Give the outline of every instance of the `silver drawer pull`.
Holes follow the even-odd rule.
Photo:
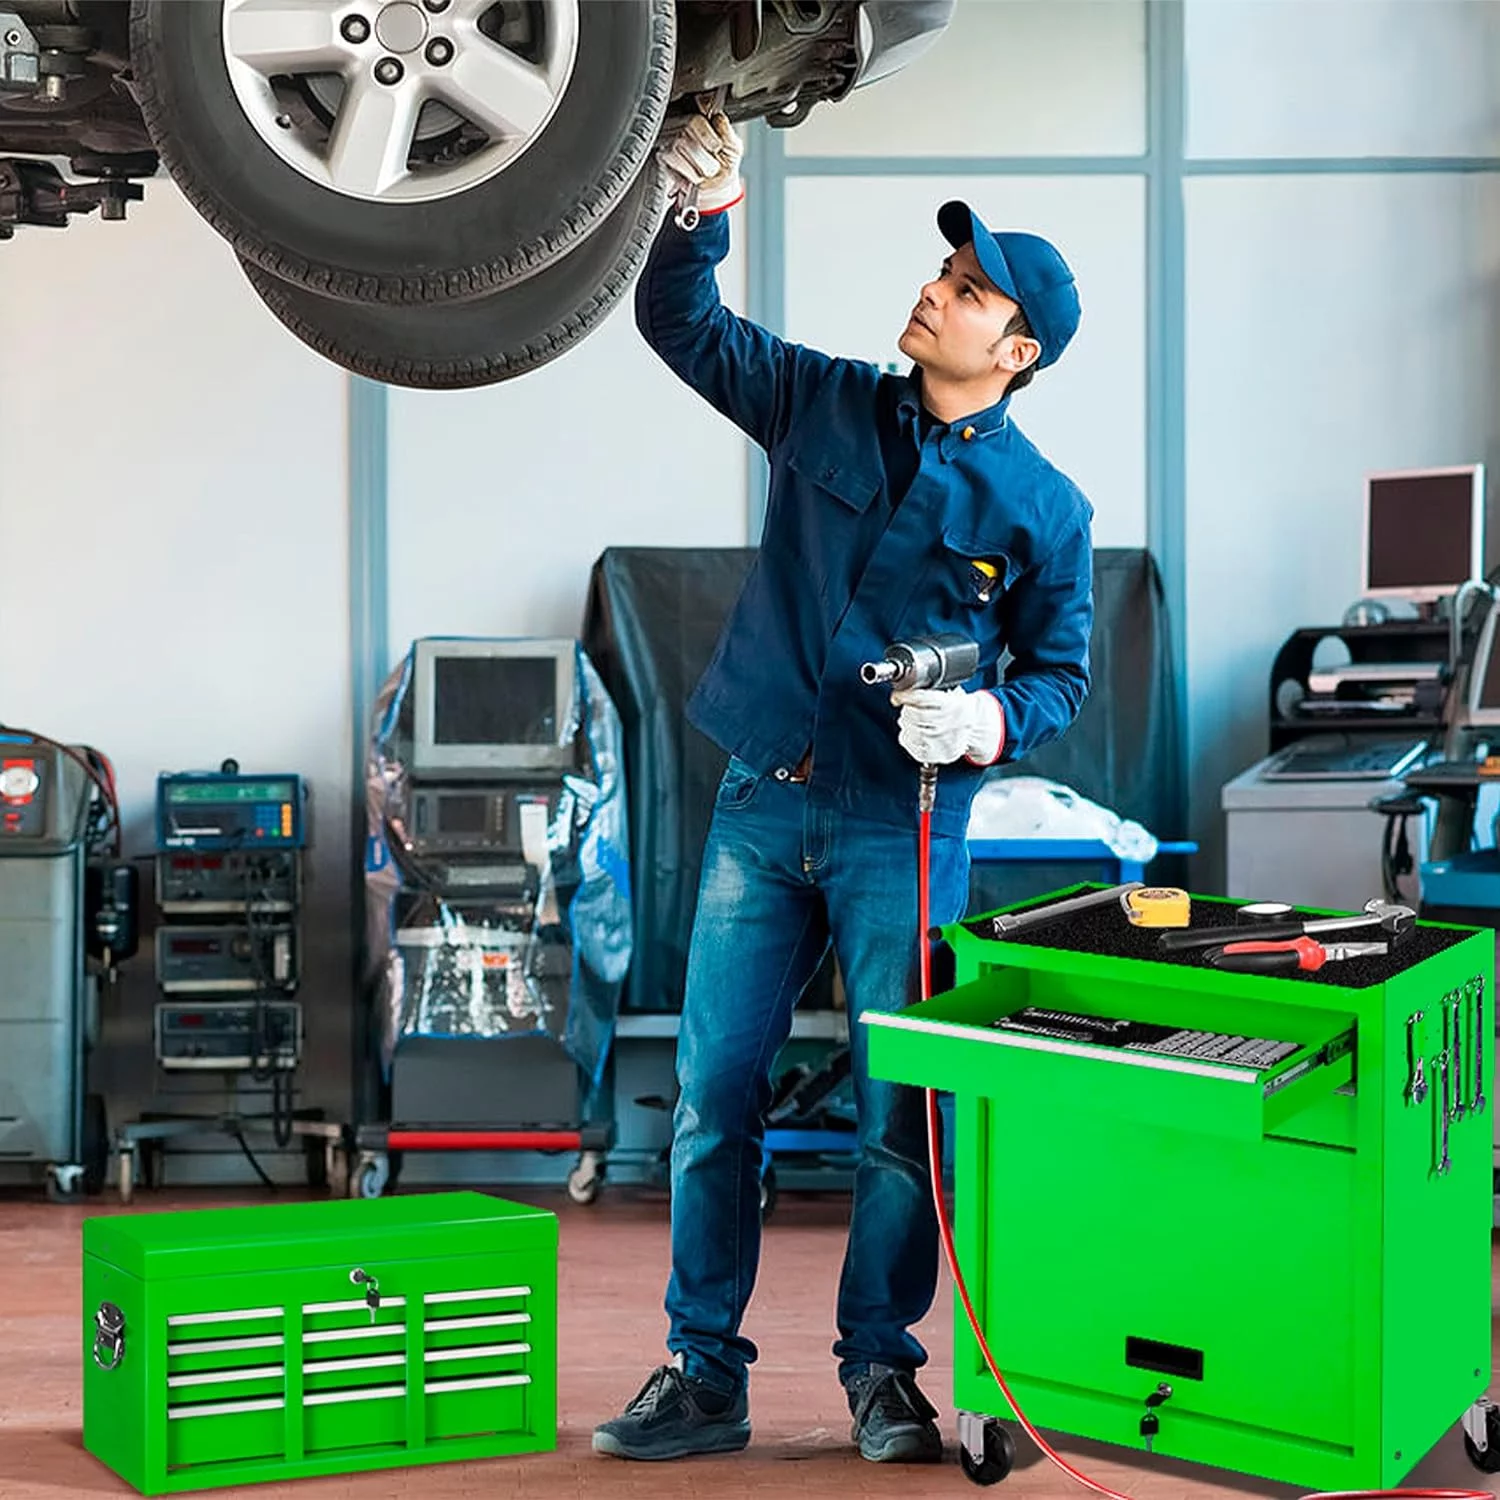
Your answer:
[[[400,1354],[344,1359],[314,1360],[305,1362],[304,1371],[308,1374],[325,1374],[349,1371],[405,1366],[407,1356]]]
[[[284,1376],[284,1365],[258,1367],[168,1376],[168,1388],[239,1383],[265,1379],[276,1379]]]
[[[532,1346],[528,1343],[478,1345],[469,1347],[428,1351],[425,1356],[426,1362],[446,1362],[484,1357],[499,1357],[530,1354]]]
[[[303,1344],[330,1343],[340,1343],[360,1340],[396,1338],[404,1339],[406,1331],[404,1323],[393,1323],[383,1326],[325,1330],[306,1332],[303,1336]]]
[[[285,1404],[283,1398],[187,1406],[169,1406],[167,1412],[169,1419],[184,1419],[281,1410]]]
[[[464,1379],[425,1381],[425,1394],[434,1395],[446,1393],[525,1385],[531,1383],[531,1376],[527,1374],[511,1374],[505,1375]]]
[[[170,1328],[193,1324],[224,1323],[273,1318],[280,1318],[285,1314],[282,1307],[272,1307],[168,1316],[166,1324]]]
[[[426,1294],[423,1300],[428,1305],[531,1296],[531,1288],[526,1286],[483,1289]]]
[[[329,1313],[373,1311],[366,1300],[347,1300],[302,1305],[303,1315],[325,1314]],[[404,1308],[407,1300],[403,1297],[381,1297],[379,1304],[380,1310]]]
[[[524,1313],[511,1313],[484,1316],[451,1318],[429,1318],[424,1325],[425,1332],[448,1331],[520,1325],[531,1322],[531,1315]]]
[[[405,1385],[393,1386],[370,1387],[346,1391],[324,1392],[304,1395],[303,1402],[304,1406],[329,1405],[383,1399],[404,1398],[406,1394]]]
[[[167,1353],[169,1357],[283,1347],[285,1337],[279,1334],[235,1339],[211,1340],[169,1344]]]

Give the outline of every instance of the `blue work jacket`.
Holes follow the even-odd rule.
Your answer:
[[[1003,761],[1015,761],[1065,731],[1087,696],[1092,615],[1092,506],[1016,427],[1005,400],[954,424],[934,423],[922,440],[919,375],[885,375],[874,364],[818,353],[783,340],[721,305],[715,273],[729,246],[728,214],[714,214],[689,234],[666,222],[636,288],[637,323],[646,340],[676,374],[767,451],[770,468],[768,503],[760,549],[710,662],[687,704],[688,718],[717,744],[763,774],[785,774],[812,750],[809,794],[849,812],[908,827],[916,822],[917,766],[898,743],[898,713],[888,688],[862,683],[860,664],[881,659],[889,643],[937,632],[957,631],[979,642],[981,670],[965,686],[997,691],[1004,713]],[[983,769],[962,758],[940,772],[933,832],[962,836]],[[904,495],[891,496],[886,477],[892,453],[913,476]]]

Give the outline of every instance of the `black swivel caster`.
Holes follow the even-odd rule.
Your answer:
[[[1464,1447],[1469,1458],[1476,1468],[1486,1473],[1500,1473],[1500,1408],[1488,1400],[1482,1398],[1465,1412],[1462,1421]]]
[[[1007,1477],[1013,1467],[1015,1456],[1014,1439],[1005,1424],[995,1418],[968,1412],[960,1412],[958,1421],[960,1465],[965,1476],[973,1483],[986,1486],[998,1483]]]

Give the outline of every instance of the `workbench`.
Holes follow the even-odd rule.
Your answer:
[[[1115,903],[998,941],[973,917],[942,929],[956,966],[952,989],[892,1015],[867,1014],[871,1075],[955,1093],[956,1252],[987,1340],[1021,1407],[1034,1425],[1146,1451],[1147,1397],[1158,1396],[1152,1452],[1315,1488],[1358,1489],[1395,1485],[1462,1417],[1475,1462],[1500,1459],[1500,1429],[1483,1396],[1491,1374],[1491,1126],[1494,948],[1492,933],[1422,923],[1381,955],[1285,976],[1226,972],[1206,964],[1201,950],[1164,954],[1157,931],[1134,928]],[[1291,1043],[1270,1065],[1235,1065],[998,1029],[1026,1007]],[[982,1483],[1003,1477],[1013,1454],[1012,1416],[956,1300],[954,1394],[967,1473]],[[1232,924],[1236,902],[1193,896],[1193,926]],[[1081,893],[1075,886],[1023,907]]]

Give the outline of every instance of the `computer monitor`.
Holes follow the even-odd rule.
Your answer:
[[[565,638],[474,639],[424,638],[415,641],[412,684],[413,714],[411,769],[416,775],[499,775],[574,769],[575,642]]]
[[[1368,597],[1393,597],[1426,604],[1455,593],[1466,580],[1483,577],[1484,545],[1484,466],[1478,463],[1464,466],[1371,474],[1367,476],[1363,547],[1363,593]]]
[[[1464,708],[1466,723],[1477,726],[1500,726],[1500,651],[1496,650],[1496,637],[1500,630],[1500,603],[1493,603],[1490,608],[1477,640],[1472,664],[1467,683]]]

